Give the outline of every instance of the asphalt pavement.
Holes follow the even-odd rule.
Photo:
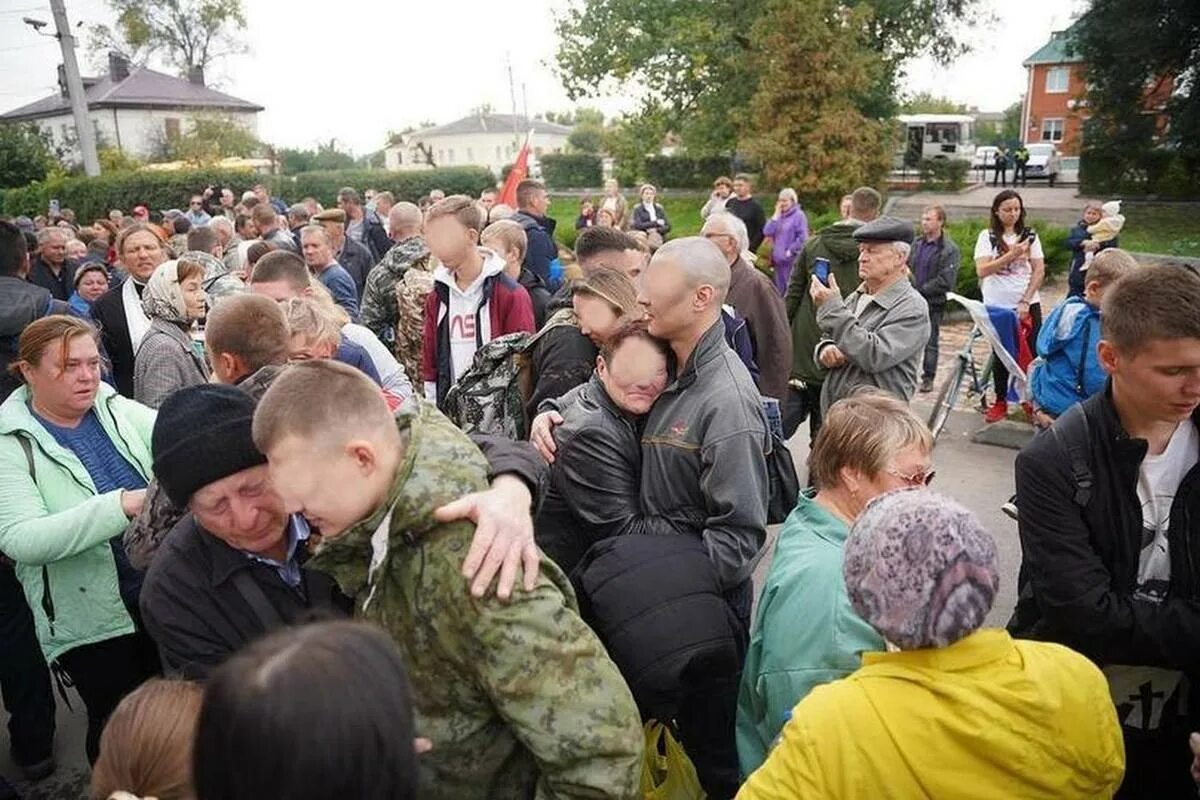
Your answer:
[[[1000,505],[1012,494],[1014,450],[972,443],[968,436],[982,425],[978,413],[955,411],[939,439],[934,458],[937,473],[933,488],[958,500],[976,513],[996,539],[1002,572],[1000,594],[988,620],[989,624],[1002,626],[1011,614],[1016,594],[1016,578],[1020,562],[1020,549],[1015,523],[1001,512]],[[88,774],[83,744],[87,718],[76,693],[69,690],[71,709],[58,697],[58,731],[56,747],[60,770],[51,778],[31,786],[17,782],[18,772],[8,756],[8,746],[0,747],[0,774],[17,785],[24,800],[74,800],[87,797]],[[807,426],[802,426],[790,443],[798,468],[803,471],[808,453]],[[770,533],[768,552],[755,573],[755,584],[760,587],[769,567],[777,526]],[[928,394],[917,398],[913,408],[924,417],[929,414]]]

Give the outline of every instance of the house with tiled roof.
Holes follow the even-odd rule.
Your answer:
[[[1023,62],[1028,74],[1028,83],[1023,106],[1022,121],[1023,141],[1028,144],[1041,142],[1054,143],[1062,155],[1075,156],[1080,153],[1083,124],[1089,116],[1087,105],[1086,63],[1071,47],[1073,26],[1065,30],[1052,32],[1049,40]],[[1172,83],[1169,79],[1162,79],[1146,87],[1146,113],[1160,115],[1160,127],[1166,123],[1162,112],[1170,95]]]
[[[389,169],[417,169],[448,166],[485,166],[498,176],[505,166],[514,161],[527,132],[532,132],[533,159],[545,154],[563,152],[572,128],[543,120],[516,115],[478,112],[449,123],[408,133],[385,147],[385,166]]]
[[[187,132],[196,118],[205,115],[220,115],[254,132],[257,127],[257,115],[264,107],[206,86],[202,69],[194,68],[188,78],[180,78],[142,66],[131,65],[121,54],[109,53],[108,72],[105,76],[83,78],[88,114],[100,145],[117,148],[137,158],[145,158],[156,154],[164,142]],[[76,145],[75,125],[60,66],[59,73],[60,92],[0,115],[0,123],[34,122],[49,132],[56,146],[70,149]]]

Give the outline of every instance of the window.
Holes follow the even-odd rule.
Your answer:
[[[181,122],[179,118],[166,118],[164,121],[165,134],[168,141],[172,141],[176,140],[180,137],[181,129]]]
[[[1063,119],[1044,119],[1042,125],[1041,140],[1045,142],[1062,142],[1064,135],[1064,123]]]
[[[447,150],[447,157],[448,163],[453,164],[455,160],[454,151],[453,147]]]
[[[498,145],[495,150],[496,152],[496,157],[497,161],[501,160],[503,157],[502,147]]]
[[[466,150],[466,159],[467,163],[474,161],[473,148],[469,147]]]
[[[1068,91],[1069,77],[1069,68],[1065,67],[1053,67],[1047,70],[1046,77],[1046,86],[1045,91],[1048,93],[1065,93]]]

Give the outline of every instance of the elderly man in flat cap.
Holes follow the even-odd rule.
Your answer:
[[[346,235],[346,213],[342,209],[332,208],[320,212],[312,216],[311,221],[324,228],[329,237],[337,261],[353,278],[359,298],[363,296],[366,278],[376,261],[369,248]]]
[[[874,386],[909,401],[917,388],[921,354],[929,336],[930,326],[926,302],[907,278],[907,259],[913,237],[913,227],[908,222],[890,217],[881,217],[857,228],[852,235],[859,245],[859,276],[863,283],[844,299],[832,272],[824,284],[814,273],[810,286],[810,294],[817,309],[817,321],[823,337],[815,349],[814,356],[818,364],[827,371],[821,397],[822,413],[835,402],[862,386]]]

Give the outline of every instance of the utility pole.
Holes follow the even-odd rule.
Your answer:
[[[75,40],[68,22],[64,0],[49,0],[52,13],[62,54],[68,94],[74,119],[78,143],[81,150],[85,171],[88,176],[96,176],[100,174],[94,130],[89,119],[83,85],[77,61]]]

